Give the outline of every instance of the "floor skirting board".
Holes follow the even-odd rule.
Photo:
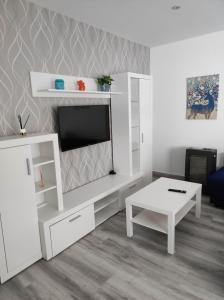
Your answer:
[[[170,178],[182,180],[184,180],[185,177],[182,175],[177,175],[166,173],[155,171],[153,171],[152,174],[153,174],[153,178],[165,177]]]

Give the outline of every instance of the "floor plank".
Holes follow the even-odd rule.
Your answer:
[[[167,255],[167,242],[166,235],[137,225],[134,226],[134,235],[131,239],[126,237],[125,218],[125,212],[121,212],[104,223],[93,232],[48,262],[41,260],[1,286],[0,291],[0,300],[92,300],[117,300],[121,299],[140,300],[188,300],[192,299],[199,300],[224,300],[224,211],[210,205],[208,200],[204,197],[202,208],[202,219],[196,219],[192,210],[178,225],[176,229],[176,252],[174,256]]]

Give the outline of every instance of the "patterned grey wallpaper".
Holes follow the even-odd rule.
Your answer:
[[[150,49],[140,45],[74,20],[23,0],[0,0],[0,136],[18,133],[19,128],[15,117],[19,114],[26,116],[30,113],[31,117],[27,128],[29,132],[55,132],[54,113],[55,108],[60,105],[93,104],[106,103],[105,100],[93,99],[32,98],[29,74],[30,70],[78,76],[94,77],[103,74],[128,71],[149,74],[150,56]],[[100,144],[67,152],[61,154],[63,190],[67,191],[107,174],[111,167],[111,159],[110,142]]]

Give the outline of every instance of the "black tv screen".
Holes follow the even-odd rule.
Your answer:
[[[87,105],[85,106],[66,106],[58,107],[58,120],[59,138],[62,152],[95,144],[111,140],[110,139],[109,109],[109,105]]]

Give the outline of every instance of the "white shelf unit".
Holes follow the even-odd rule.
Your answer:
[[[133,175],[142,172],[147,182],[151,182],[152,178],[152,77],[147,75],[132,73],[113,74],[114,81],[113,88],[116,90],[122,90],[122,95],[118,95],[116,99],[112,99],[113,137],[114,153],[114,164],[115,170],[121,174]]]
[[[0,195],[0,261],[0,279],[2,283],[14,276],[38,260],[42,258],[40,234],[38,224],[38,214],[39,210],[48,207],[59,213],[63,208],[61,182],[61,175],[57,134],[33,134],[22,136],[0,137],[0,162],[1,166],[0,173],[1,188]],[[41,188],[38,177],[40,169],[43,169],[43,175],[45,183]]]
[[[31,85],[32,89],[32,96],[42,98],[83,98],[98,98],[109,99],[112,95],[116,96],[117,95],[121,95],[121,92],[112,91],[110,92],[103,92],[97,90],[98,86],[97,85],[96,79],[71,76],[56,74],[45,73],[39,72],[30,72]],[[54,83],[56,79],[63,79],[65,83],[65,90],[59,90],[54,88]],[[84,80],[86,87],[86,91],[81,91],[77,90],[76,84],[78,80]]]
[[[35,187],[35,193],[36,203],[38,207],[41,207],[48,204],[52,206],[59,211],[63,209],[62,191],[61,184],[61,178],[59,174],[58,169],[60,172],[60,166],[58,146],[58,142],[56,138],[45,141],[41,141],[38,143],[31,144],[32,162],[34,175]],[[57,135],[51,135],[52,137],[55,136],[57,137]]]

